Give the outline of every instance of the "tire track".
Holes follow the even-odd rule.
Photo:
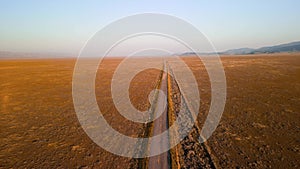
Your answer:
[[[200,144],[199,139],[203,139],[200,134],[201,132],[197,119],[194,125],[188,135],[177,145],[168,151],[159,155],[148,158],[137,159],[138,163],[137,168],[146,168],[152,169],[163,168],[181,168],[185,169],[192,168],[209,168],[213,169],[218,168],[216,164],[217,160],[211,153],[210,149],[206,142]],[[179,115],[181,102],[184,110],[182,114],[193,121],[194,118],[197,118],[195,114],[190,107],[189,103],[186,102],[186,97],[180,88],[180,83],[179,85],[170,65],[164,62],[164,71],[162,71],[158,82],[157,88],[167,94],[167,101],[158,94],[156,96],[152,106],[153,116],[159,111],[162,111],[162,105],[167,104],[167,108],[163,110],[163,112],[159,118],[152,122],[145,124],[145,130],[141,137],[151,137],[159,134],[168,129],[174,122]],[[151,151],[156,151],[161,148],[162,144],[152,144],[148,143],[142,143],[143,146],[139,148],[138,152],[144,152],[148,149]],[[163,142],[170,142],[182,132],[178,130],[176,133],[170,133],[169,138],[162,138],[168,140],[160,140]],[[180,128],[184,128],[185,124],[181,124]],[[132,166],[131,168],[136,168]]]
[[[211,154],[210,149],[206,143],[199,143],[199,139],[204,139],[200,135],[201,130],[200,129],[197,120],[193,127],[189,133],[180,143],[180,144],[171,149],[172,159],[172,166],[178,168],[213,168],[211,169],[217,168],[216,162],[216,158]],[[183,107],[184,111],[183,115],[187,116],[194,121],[193,119],[196,118],[195,113],[191,111],[190,107],[186,101],[186,97],[180,89],[180,84],[176,81],[176,76],[174,76],[173,72],[170,66],[168,65],[169,74],[168,80],[169,84],[169,98],[170,96],[169,102],[173,104],[173,112],[174,114],[170,117],[174,116],[170,120],[175,121],[177,116],[179,115],[181,102]],[[171,78],[171,74],[174,78]],[[185,124],[180,124],[183,125]],[[185,126],[180,126],[183,127]]]
[[[159,92],[157,100],[156,108],[154,114],[155,117],[157,113],[162,112],[162,113],[159,118],[156,119],[153,124],[153,129],[151,135],[153,136],[158,135],[168,129],[168,108],[167,97],[163,93],[167,94],[168,93],[167,82],[166,64],[164,62],[164,71],[162,71],[161,81],[160,86],[160,90],[163,92]],[[170,165],[170,158],[169,151],[166,152],[159,155],[155,156],[149,158],[148,167],[150,169],[158,169],[156,168],[166,169],[171,168]],[[165,146],[169,147],[169,137],[160,137],[159,141],[153,143],[149,145],[150,151],[150,153],[158,152],[159,151],[163,151],[164,147]]]

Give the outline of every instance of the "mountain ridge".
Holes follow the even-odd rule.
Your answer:
[[[259,54],[273,53],[292,52],[300,52],[300,41],[293,41],[295,42],[286,43],[277,45],[260,47],[261,48],[246,48],[248,47],[241,48],[231,49],[221,52],[209,52],[205,53],[201,52],[197,53],[193,52],[187,52],[180,54],[183,55],[191,55],[195,54],[210,55],[216,54],[223,55],[240,55]]]
[[[197,54],[202,55],[212,55],[216,54],[223,55],[241,55],[262,54],[272,53],[293,52],[300,52],[300,41],[293,41],[295,42],[286,43],[277,45],[261,47],[259,48],[246,48],[248,47],[242,48],[231,49],[221,52],[196,52],[198,53],[193,52],[189,52],[173,54],[178,56],[178,55],[182,56],[187,55],[193,55]],[[76,54],[60,53],[40,53],[20,52],[0,51],[0,59],[15,58],[25,58],[23,59],[30,58],[68,58],[76,56]]]

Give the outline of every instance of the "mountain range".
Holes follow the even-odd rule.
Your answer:
[[[294,42],[283,44],[272,46],[268,46],[255,49],[253,48],[244,48],[232,49],[221,52],[217,52],[218,54],[223,55],[241,55],[254,54],[273,53],[292,52],[300,52],[300,41],[295,41],[297,42]],[[188,52],[181,54],[182,55],[191,55],[196,54],[193,52]],[[196,53],[199,54],[204,54],[209,55],[214,54],[216,53]]]
[[[244,48],[232,49],[221,52],[217,52],[217,54],[222,55],[242,55],[257,54],[272,53],[293,52],[300,52],[300,41],[295,41],[297,42],[294,42],[283,44],[272,46],[268,46],[255,49],[253,48]],[[0,59],[11,58],[62,58],[76,56],[75,54],[57,53],[28,53],[18,52],[0,51]],[[176,54],[173,55],[180,55],[184,56],[189,55],[194,55],[197,53],[193,52],[184,52],[186,53]],[[216,54],[215,52],[213,53],[198,53],[196,54],[207,55],[211,55]]]
[[[294,42],[283,44],[272,46],[263,47],[256,49],[249,48],[245,48],[233,49],[222,52],[219,54],[234,54],[232,55],[241,54],[248,54],[265,53],[272,53],[289,52],[299,52],[300,50],[300,41],[296,41],[298,42]]]

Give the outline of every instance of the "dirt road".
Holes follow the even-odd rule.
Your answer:
[[[157,100],[157,103],[155,113],[160,112],[162,112],[161,117],[154,121],[153,125],[153,129],[152,136],[158,135],[159,134],[167,130],[168,128],[168,114],[167,109],[168,111],[167,101],[167,97],[164,97],[168,94],[167,83],[167,73],[163,71],[160,86],[160,90],[166,94],[159,93]],[[157,156],[151,157],[149,159],[149,163],[148,168],[151,169],[158,169],[156,168],[165,169],[170,168],[170,159],[169,152],[165,152]],[[168,146],[169,142],[169,138],[167,137],[160,137],[160,141],[154,144],[150,144],[150,152],[161,151],[163,150],[163,146]],[[166,68],[166,65],[163,66]]]

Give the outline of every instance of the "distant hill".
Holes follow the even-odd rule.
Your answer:
[[[218,54],[223,55],[237,55],[258,54],[271,53],[292,52],[300,52],[300,41],[295,41],[297,42],[294,42],[283,44],[272,46],[263,47],[255,49],[251,48],[245,48],[231,49],[226,51],[220,52],[218,52]],[[59,58],[72,57],[77,56],[76,54],[58,53],[32,53],[16,52],[4,51],[0,51],[0,59],[8,59],[16,58],[14,59],[43,58]],[[187,53],[175,54],[173,55],[183,55],[181,56],[188,55],[193,55],[197,54],[202,55],[213,55],[217,53],[205,53],[185,52]]]
[[[239,48],[237,49],[231,49],[224,52],[219,52],[219,54],[227,54],[231,55],[238,54],[249,54],[254,52],[255,50],[256,49],[248,48]]]
[[[300,52],[300,41],[296,41],[298,42],[293,42],[285,44],[277,45],[273,46],[263,47],[257,49],[247,48],[233,49],[218,53],[221,54],[229,54],[233,55],[244,54],[252,54],[269,53],[273,53],[290,52]]]
[[[300,52],[300,41],[296,41],[298,42],[294,42],[283,44],[273,46],[263,47],[255,49],[251,48],[245,48],[231,49],[226,51],[220,52],[218,52],[218,54],[229,55],[238,55],[255,54],[272,53],[291,52]],[[182,55],[194,55],[197,53],[191,52],[187,52],[185,53],[180,54]],[[205,55],[212,55],[216,53],[198,53],[196,54]]]

